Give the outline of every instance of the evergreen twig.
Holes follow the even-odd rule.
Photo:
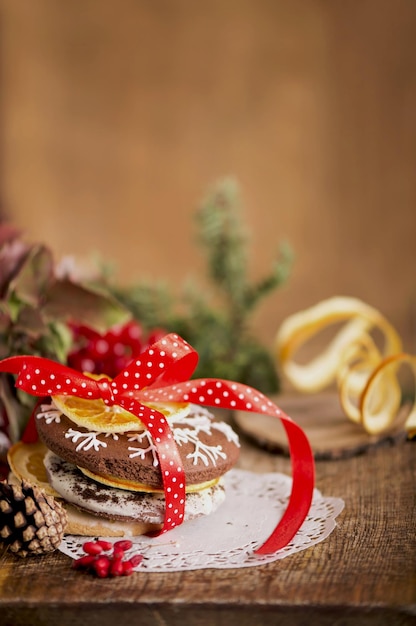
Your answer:
[[[249,318],[262,299],[283,284],[289,278],[293,257],[290,247],[286,242],[280,245],[279,256],[269,273],[256,283],[250,283],[248,276],[248,237],[243,224],[240,207],[241,203],[239,187],[233,179],[225,179],[215,185],[195,214],[199,240],[206,252],[208,276],[217,292],[219,302],[204,294],[193,286],[188,285],[178,299],[173,296],[166,284],[152,284],[143,282],[129,288],[116,290],[116,295],[148,331],[157,326],[176,332],[188,340],[199,353],[199,363],[195,376],[226,378],[249,384],[265,392],[275,392],[278,388],[276,366],[271,355],[250,332]]]

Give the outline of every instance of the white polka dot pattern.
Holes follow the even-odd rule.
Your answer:
[[[161,532],[165,532],[183,522],[185,501],[185,477],[179,453],[168,422],[161,413],[141,403],[150,401],[173,402],[188,402],[215,407],[266,414],[280,419],[287,433],[292,460],[293,487],[289,503],[284,515],[269,538],[256,552],[262,553],[273,552],[285,546],[293,537],[302,524],[310,508],[314,484],[314,467],[313,456],[306,436],[300,427],[259,391],[237,382],[215,379],[190,379],[195,369],[198,358],[196,351],[184,340],[176,334],[169,334],[152,345],[114,379],[103,378],[95,380],[54,361],[34,356],[16,356],[0,361],[0,371],[17,374],[16,386],[35,396],[62,395],[73,395],[88,399],[101,398],[108,405],[118,404],[141,419],[153,437],[163,478],[166,506],[164,525]]]

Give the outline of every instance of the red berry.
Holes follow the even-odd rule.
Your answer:
[[[95,560],[93,564],[93,568],[98,577],[103,578],[107,577],[109,573],[110,567],[110,559],[106,556],[100,556]]]
[[[115,547],[113,551],[112,556],[115,559],[121,559],[123,558],[125,554],[124,550],[118,547]]]
[[[122,563],[123,569],[122,575],[127,576],[133,574],[133,566],[130,561],[125,561]]]
[[[72,324],[73,336],[73,347],[68,357],[68,364],[78,370],[99,374],[106,374],[113,378],[122,370],[126,368],[134,357],[142,352],[143,347],[142,340],[143,329],[139,322],[132,320],[126,324],[114,326],[105,333],[100,334],[87,326]]]
[[[98,541],[88,541],[83,544],[83,549],[87,554],[92,555],[96,555],[100,554],[103,550],[103,548]]]
[[[139,565],[142,561],[143,560],[143,556],[140,554],[135,554],[137,555],[133,555],[129,560],[129,561],[133,567],[135,567]]]
[[[75,339],[81,338],[92,339],[98,336],[97,332],[91,328],[85,325],[81,324],[71,323],[70,326],[72,330]]]
[[[72,562],[72,568],[75,569],[86,569],[90,567],[95,560],[96,556],[88,554],[86,555],[81,557],[77,559]]]
[[[104,551],[108,551],[112,549],[113,545],[111,542],[103,540],[98,540],[97,543],[98,544],[101,546]]]
[[[128,345],[131,345],[135,344],[136,349],[140,349],[141,345],[141,339],[143,334],[143,330],[140,324],[133,320],[128,323],[124,325],[119,334]]]
[[[119,576],[123,575],[124,569],[124,564],[121,557],[116,559],[112,560],[110,567],[110,571],[109,572],[111,576]]]
[[[126,551],[132,548],[133,544],[130,540],[119,540],[114,543],[114,547],[116,550],[116,548]]]

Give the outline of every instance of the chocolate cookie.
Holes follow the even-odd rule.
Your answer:
[[[39,436],[49,450],[70,463],[91,472],[98,481],[100,476],[135,482],[151,488],[164,490],[155,446],[148,430],[123,433],[106,433],[91,431],[77,425],[59,411],[51,399],[50,404],[41,404],[36,413],[36,422]],[[188,490],[197,485],[215,480],[225,474],[236,462],[239,452],[238,437],[227,423],[215,420],[212,414],[205,408],[191,404],[189,415],[172,416],[169,421],[184,467]]]
[[[134,492],[101,485],[84,476],[77,467],[63,460],[49,451],[46,455],[44,461],[50,484],[57,493],[67,502],[82,510],[101,517],[124,522],[139,521],[145,524],[158,525],[163,523],[165,508],[165,499],[163,494]],[[212,486],[186,495],[186,506],[185,521],[204,515],[212,513],[223,501],[225,497],[224,488],[221,481]]]

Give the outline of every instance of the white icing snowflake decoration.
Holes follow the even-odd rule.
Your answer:
[[[71,428],[65,433],[65,439],[71,439],[74,444],[80,441],[76,448],[77,452],[83,449],[83,450],[87,451],[92,448],[98,452],[100,447],[107,447],[107,443],[99,439],[99,435],[103,433],[90,432],[92,431],[84,432],[78,431]]]
[[[61,415],[62,415],[61,411],[57,409],[56,405],[52,402],[49,404],[40,404],[40,410],[35,417],[38,419],[44,419],[48,425],[54,422],[59,424],[61,420]]]
[[[129,454],[129,458],[133,458],[140,457],[143,461],[146,454],[150,452],[153,457],[153,466],[156,467],[159,465],[157,454],[157,449],[153,442],[149,432],[146,430],[139,433],[133,433],[128,436],[128,441],[132,442],[136,441],[140,443],[147,439],[148,446],[145,448],[128,446],[128,450],[132,452]]]

